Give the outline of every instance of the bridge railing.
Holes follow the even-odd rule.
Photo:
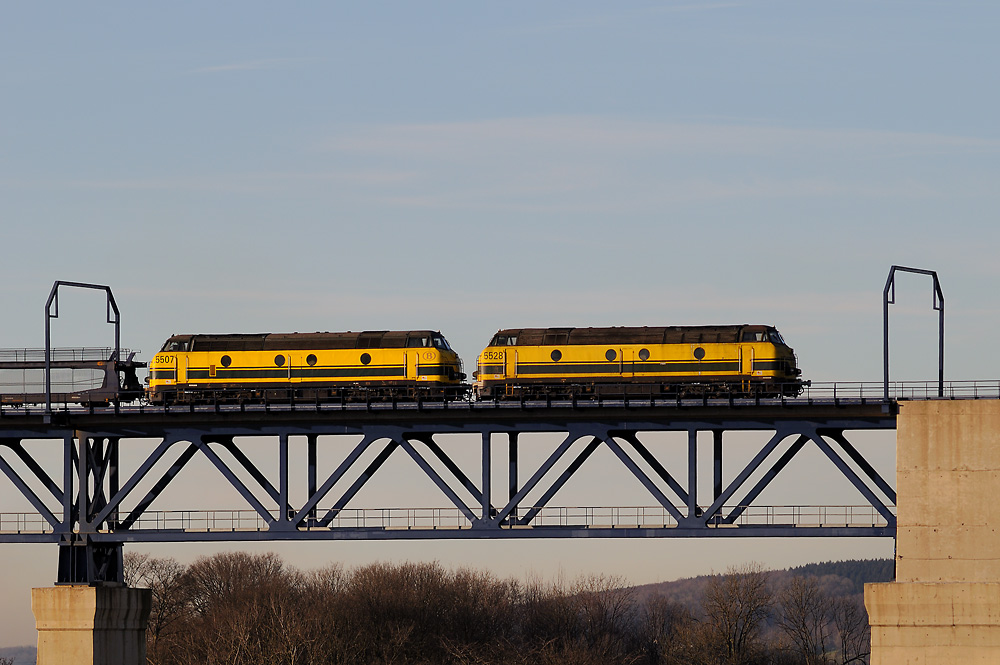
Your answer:
[[[50,360],[54,362],[83,362],[106,361],[110,360],[114,353],[114,348],[108,347],[82,347],[80,348],[54,348],[50,350]],[[46,350],[42,348],[11,348],[7,349],[0,349],[0,363],[44,363]],[[132,352],[128,349],[122,349],[122,356],[125,357]]]
[[[460,510],[453,508],[381,508],[377,509],[342,509],[328,525],[321,526],[314,520],[306,522],[302,530],[356,529],[403,530],[468,529],[473,525]],[[737,526],[857,527],[886,526],[886,520],[870,505],[845,506],[746,506],[733,524]],[[663,506],[582,507],[547,507],[539,509],[528,526],[514,528],[553,527],[602,528],[668,528],[677,526],[677,522]],[[255,510],[179,511],[146,511],[131,527],[130,531],[189,532],[259,532],[268,530],[268,524]],[[0,513],[0,534],[51,534],[53,529],[40,515],[33,513]],[[725,506],[720,514],[728,516],[737,506]],[[527,514],[531,507],[521,507],[521,514]],[[321,510],[316,513],[321,519],[326,513]],[[678,511],[686,511],[686,506],[677,506]]]
[[[434,409],[507,409],[551,407],[601,408],[627,405],[631,407],[654,406],[708,406],[772,404],[825,404],[829,403],[872,404],[884,402],[883,383],[873,382],[815,382],[803,387],[802,393],[796,397],[755,396],[725,397],[629,396],[627,400],[620,397],[579,398],[575,400],[494,400],[476,401],[472,399],[404,401],[350,401],[327,403],[317,401],[313,391],[304,391],[302,398],[256,403],[226,401],[222,392],[216,402],[193,405],[155,406],[138,400],[121,407],[122,412],[269,412],[345,410],[352,411],[404,411]],[[942,397],[938,395],[939,384],[934,381],[899,381],[890,383],[890,399],[908,400],[955,399],[1000,399],[1000,380],[946,381]],[[44,374],[42,369],[5,369],[0,363],[0,415],[30,415],[42,408],[35,405],[6,405],[5,394],[16,395],[29,392],[43,382]],[[87,369],[53,369],[52,385],[57,391],[68,393],[100,384],[100,373]],[[55,402],[60,410],[101,412],[109,409],[98,405],[81,406],[72,402]]]
[[[48,534],[53,532],[53,528],[39,513],[22,513],[0,512],[0,534]]]
[[[109,380],[109,365],[114,357],[115,348],[85,348],[61,348],[51,349],[50,385],[53,392],[61,395],[72,404],[68,396],[100,388]],[[0,402],[22,405],[26,401],[37,403],[45,400],[38,398],[45,395],[46,386],[45,361],[45,349],[0,349]],[[128,357],[132,352],[128,349],[122,349],[123,357]]]
[[[939,386],[938,381],[896,381],[889,384],[890,399],[909,400],[954,399],[1000,399],[1000,380],[968,380],[945,382],[943,396],[938,396]],[[884,384],[880,382],[811,382],[803,391],[797,400],[830,401],[884,401]]]

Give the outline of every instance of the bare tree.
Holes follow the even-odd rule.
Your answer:
[[[574,586],[572,595],[575,603],[583,641],[589,651],[609,662],[623,658],[632,645],[637,610],[632,589],[628,588],[623,578],[611,576],[597,575],[580,578]]]
[[[640,647],[645,653],[647,660],[653,665],[657,665],[665,660],[667,655],[672,648],[678,637],[682,624],[690,620],[690,613],[681,605],[671,601],[661,595],[657,594],[646,600],[642,608],[639,625]]]
[[[846,597],[835,600],[832,606],[833,621],[838,636],[841,649],[839,662],[843,665],[855,663],[867,664],[871,650],[871,634],[868,615],[864,607],[856,598]]]
[[[661,647],[662,661],[671,665],[719,665],[730,661],[726,648],[718,638],[716,627],[705,621],[699,620],[690,611],[679,617],[674,627],[673,638]]]
[[[131,587],[150,588],[152,598],[151,609],[146,631],[147,645],[147,660],[152,665],[160,665],[176,645],[180,623],[185,612],[188,599],[188,589],[184,579],[185,567],[172,558],[157,558],[145,553],[127,552],[124,557],[124,573],[126,584]]]
[[[126,551],[123,556],[123,577],[125,585],[132,588],[139,588],[143,583],[143,577],[148,567],[148,563],[151,558],[151,554],[132,551]]]
[[[768,575],[759,564],[754,563],[738,567],[731,567],[724,575],[713,577],[706,587],[703,606],[709,631],[713,639],[719,646],[725,663],[735,665],[751,664],[760,650],[761,631],[770,615],[773,604],[773,597],[768,585]]]
[[[781,590],[777,600],[776,624],[790,640],[795,650],[805,665],[826,665],[829,661],[827,657],[832,645],[831,625],[832,621],[830,600],[820,588],[817,579],[812,576],[796,576]]]

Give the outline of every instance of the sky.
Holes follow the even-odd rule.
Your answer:
[[[110,285],[122,313],[122,342],[148,359],[172,333],[439,328],[471,368],[494,331],[505,327],[765,323],[781,329],[811,381],[881,381],[882,289],[892,264],[938,271],[946,299],[946,379],[997,379],[1000,360],[980,346],[1000,326],[998,242],[1000,147],[995,29],[1000,8],[988,2],[798,2],[770,0],[681,2],[403,3],[240,2],[147,4],[7,3],[0,10],[0,189],[2,348],[43,346],[43,306],[55,279]],[[638,583],[705,573],[752,559],[777,567],[830,558],[892,555],[892,543],[799,541],[416,544],[359,543],[269,547],[297,566],[410,559],[487,567],[501,575],[616,573]],[[937,377],[936,320],[928,277],[901,274],[892,313],[892,377],[929,382]],[[0,552],[1,646],[34,641],[27,589],[50,584],[56,568],[54,547],[7,545]],[[57,347],[112,344],[101,293],[62,292],[52,340]],[[864,439],[891,478],[892,439]],[[153,545],[152,553],[190,561],[206,548]],[[0,500],[15,507],[18,499],[0,482]],[[804,472],[822,468],[823,459],[808,457]]]

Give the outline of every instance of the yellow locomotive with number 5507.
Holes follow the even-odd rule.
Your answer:
[[[310,399],[327,400],[418,398],[443,398],[461,396],[467,391],[460,359],[440,332],[427,330],[403,331],[175,335],[169,338],[149,365],[147,399],[153,403]]]
[[[483,398],[514,398],[637,395],[720,396],[793,396],[801,393],[803,386],[794,353],[774,327],[760,325],[728,325],[724,326],[568,328],[532,328],[499,330],[479,357],[475,385],[476,394]]]

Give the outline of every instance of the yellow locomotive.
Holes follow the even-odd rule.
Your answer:
[[[330,399],[376,399],[462,396],[467,391],[460,359],[440,332],[427,330],[403,331],[175,335],[170,337],[149,364],[147,399],[152,403],[261,400],[284,400],[302,397],[324,401]]]
[[[481,398],[563,397],[597,395],[674,395],[687,396],[798,395],[804,387],[794,353],[774,327],[761,325],[729,325],[725,326],[673,327],[533,328],[499,330],[479,357],[474,389]]]

